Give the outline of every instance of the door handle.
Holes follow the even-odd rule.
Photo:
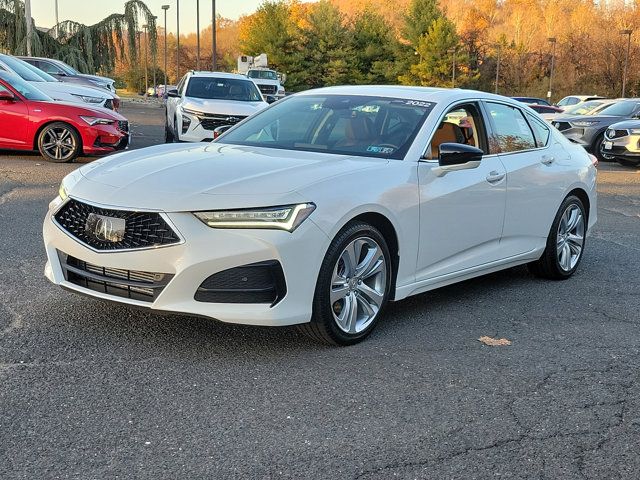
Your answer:
[[[505,177],[505,173],[503,173],[496,171],[492,171],[486,176],[486,180],[490,183],[496,183],[500,181]]]
[[[555,160],[556,159],[552,156],[544,155],[541,159],[541,163],[545,165],[551,165]]]

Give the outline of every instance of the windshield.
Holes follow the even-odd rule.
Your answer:
[[[66,73],[69,75],[73,76],[82,75],[78,71],[67,64],[61,61],[56,61],[55,64]]]
[[[186,92],[186,97],[205,99],[231,100],[240,101],[257,102],[262,101],[262,97],[254,83],[248,80],[208,77],[191,77],[188,84]]]
[[[247,73],[249,78],[264,79],[273,80],[277,80],[277,75],[275,71],[267,70],[251,70]]]
[[[17,75],[5,72],[0,72],[0,78],[6,82],[28,100],[39,101],[54,101],[41,91],[18,76]]]
[[[606,102],[600,101],[588,101],[583,103],[566,108],[563,113],[565,114],[580,115],[585,115],[589,114],[602,105]]]
[[[623,101],[608,106],[600,111],[599,114],[603,115],[618,116],[630,116],[638,107],[639,103],[635,101]]]
[[[40,69],[28,63],[18,59],[24,66],[30,70],[35,74],[41,77],[44,81],[49,82],[60,82],[56,78],[47,73]]]
[[[44,82],[45,80],[39,75],[35,73],[29,68],[27,63],[17,58],[6,55],[0,55],[0,61],[6,65],[11,71],[19,76],[23,79],[28,81],[39,82]]]
[[[435,104],[418,100],[350,95],[293,96],[281,101],[259,114],[246,120],[220,138],[219,143],[264,147],[288,150],[315,151],[327,153],[385,158],[402,159]]]

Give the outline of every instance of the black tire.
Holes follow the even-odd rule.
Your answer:
[[[49,162],[58,163],[72,162],[82,151],[82,142],[80,137],[75,128],[68,124],[63,122],[54,122],[45,126],[38,135],[37,142],[38,149],[44,159]]]
[[[559,209],[552,224],[547,240],[546,247],[540,259],[534,262],[528,264],[529,271],[538,277],[556,280],[563,280],[567,279],[573,275],[577,269],[583,256],[586,240],[586,233],[588,221],[588,217],[583,203],[578,197],[571,195],[564,200]],[[584,227],[581,249],[575,265],[568,269],[562,267],[560,263],[558,252],[558,240],[560,223],[563,216],[570,206],[576,206],[580,210]]]
[[[640,167],[640,162],[635,162],[623,159],[621,159],[617,158],[616,161],[621,165],[626,167],[635,168]]]
[[[378,229],[366,223],[360,222],[352,222],[343,228],[333,240],[326,254],[319,273],[313,303],[312,321],[298,326],[300,331],[311,338],[319,342],[332,345],[352,345],[365,339],[374,329],[384,309],[389,297],[393,274],[391,259],[387,244],[383,236]],[[359,238],[366,238],[374,240],[380,248],[383,255],[386,274],[383,299],[379,308],[366,328],[356,333],[346,332],[339,327],[334,317],[335,302],[332,306],[329,296],[331,291],[333,274],[343,252],[350,243]]]
[[[165,122],[165,143],[174,143],[174,136],[172,131],[169,126],[167,122]]]
[[[595,155],[598,161],[605,162],[613,162],[614,158],[610,156],[604,156],[601,150],[604,142],[604,133],[601,133],[597,138],[594,144],[593,151],[593,155]]]

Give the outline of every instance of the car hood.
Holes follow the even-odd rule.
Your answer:
[[[68,107],[72,107],[73,110],[66,111],[62,114],[70,118],[74,116],[91,116],[103,118],[116,121],[126,121],[127,119],[120,114],[112,110],[101,107],[91,106],[86,103],[80,103],[61,101],[31,101],[29,104],[30,109],[38,109],[40,116],[44,116],[59,117],[61,113],[60,106]],[[76,121],[81,122],[80,118],[75,118]]]
[[[252,102],[225,100],[198,99],[194,98],[185,98],[182,107],[192,110],[206,113],[215,114],[245,116],[249,116],[267,107],[267,103],[262,101]]]
[[[611,123],[623,118],[625,117],[602,115],[568,115],[566,116],[561,116],[554,118],[554,122],[569,122],[571,123],[579,121],[586,121],[602,123]]]
[[[313,200],[301,196],[298,192],[304,187],[326,179],[384,165],[388,161],[379,159],[240,146],[213,144],[179,144],[163,145],[118,154],[89,164],[78,170],[82,178],[69,188],[71,196],[106,206],[160,210],[170,212],[199,210],[211,208],[235,208],[265,206]]]
[[[78,76],[80,76],[87,79],[102,82],[100,83],[111,84],[116,82],[112,79],[95,75],[85,74],[81,74]]]
[[[640,120],[634,120],[627,120],[615,123],[611,125],[610,124],[610,128],[617,129],[640,129]]]
[[[67,94],[81,96],[87,96],[98,97],[104,99],[114,98],[114,96],[103,89],[92,88],[88,87],[83,87],[76,84],[61,82],[35,82],[34,85],[46,93],[50,92],[55,93]],[[79,102],[83,102],[80,98]]]

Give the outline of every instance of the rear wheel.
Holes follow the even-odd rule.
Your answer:
[[[298,326],[302,332],[314,339],[326,343],[337,345],[350,345],[363,340],[373,330],[388,299],[392,275],[389,250],[382,234],[374,227],[365,223],[354,222],[343,229],[332,242],[322,264],[314,297],[312,322]]]
[[[583,255],[585,243],[587,223],[586,211],[581,200],[575,196],[570,196],[565,199],[557,213],[551,228],[543,254],[539,260],[529,264],[530,271],[536,275],[545,278],[562,280],[568,278],[575,273]]]
[[[47,161],[57,163],[72,162],[81,152],[82,148],[80,136],[72,126],[63,122],[55,122],[48,125],[42,130],[38,136],[37,142],[38,148],[41,154]]]

